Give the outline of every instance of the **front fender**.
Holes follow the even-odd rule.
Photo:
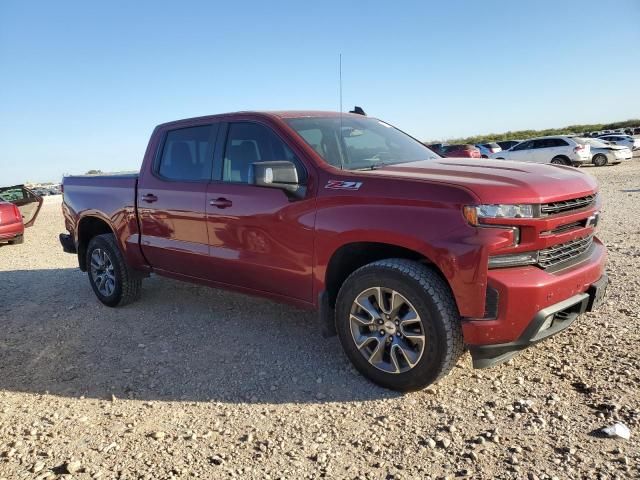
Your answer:
[[[364,204],[357,201],[350,205],[341,204],[334,206],[320,203],[316,220],[317,239],[314,272],[314,292],[316,296],[325,289],[327,268],[332,257],[338,249],[351,243],[372,242],[393,245],[414,251],[431,263],[440,271],[449,284],[461,315],[465,317],[482,317],[484,313],[485,293],[487,282],[487,241],[483,237],[488,232],[469,226],[463,218],[460,207],[431,202],[409,205],[371,200]]]

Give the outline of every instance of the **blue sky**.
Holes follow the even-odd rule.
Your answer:
[[[259,2],[159,1],[0,1],[0,184],[57,180],[65,173],[83,173],[93,167],[107,171],[137,169],[154,125],[173,119],[246,109],[338,109],[338,53],[343,53],[343,106],[362,105],[369,114],[385,119],[417,137],[426,140],[518,129],[560,126],[573,123],[601,122],[640,118],[640,0],[589,1],[385,1]]]

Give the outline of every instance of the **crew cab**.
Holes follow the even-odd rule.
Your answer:
[[[12,186],[0,187],[0,243],[17,244],[22,244],[24,241],[24,233],[25,229],[33,225],[40,210],[43,201],[41,197],[37,195],[31,190],[23,185],[14,185]]]
[[[467,346],[476,368],[502,363],[521,350],[567,328],[582,313],[596,308],[606,295],[605,248],[595,235],[602,202],[594,178],[570,167],[491,160],[442,158],[413,138],[383,121],[363,115],[310,112],[241,112],[181,120],[159,125],[151,136],[139,175],[65,176],[62,207],[68,232],[59,236],[64,250],[75,254],[99,301],[110,307],[124,305],[139,298],[142,279],[153,273],[186,281],[258,295],[316,311],[325,337],[336,333],[348,357],[362,374],[380,385],[402,391],[420,389],[450,372]]]

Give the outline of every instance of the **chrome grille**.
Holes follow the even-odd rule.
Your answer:
[[[593,234],[585,237],[580,238],[561,244],[555,245],[539,251],[538,263],[541,267],[546,269],[568,261],[580,256],[589,250],[593,242]]]
[[[542,215],[545,216],[584,208],[591,205],[596,200],[596,193],[591,195],[589,195],[568,200],[541,204],[540,209]]]

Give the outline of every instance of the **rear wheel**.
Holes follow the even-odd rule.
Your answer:
[[[607,165],[608,161],[607,157],[603,154],[598,154],[593,157],[592,161],[595,166],[601,167]]]
[[[345,353],[361,374],[379,385],[399,391],[410,391],[420,389],[448,374],[464,351],[459,313],[447,284],[433,269],[419,263],[403,259],[389,259],[375,262],[360,268],[351,274],[340,289],[336,305],[336,328]]]
[[[571,162],[567,159],[563,157],[555,157],[551,160],[551,164],[558,165],[564,165],[571,166]]]
[[[94,236],[90,241],[87,250],[86,262],[90,284],[95,294],[102,303],[111,307],[122,306],[137,300],[140,296],[142,279],[129,269],[112,233]]]
[[[8,241],[8,242],[10,245],[23,244],[24,242],[24,235],[18,235],[13,239]]]

